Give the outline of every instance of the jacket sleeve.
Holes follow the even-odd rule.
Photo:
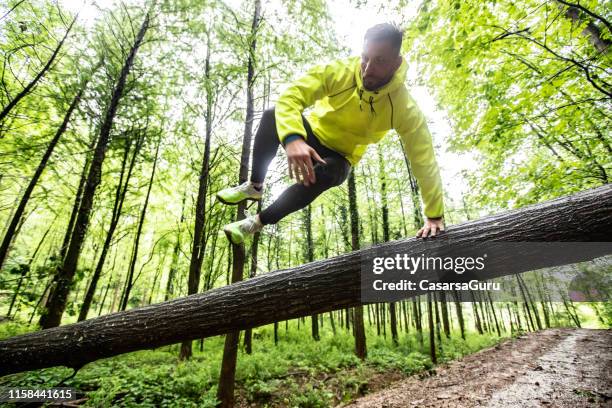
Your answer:
[[[424,213],[429,218],[435,218],[443,216],[444,211],[442,183],[433,147],[431,134],[426,123],[426,119],[412,98],[409,98],[407,108],[399,118],[398,122],[395,127],[402,141],[404,152],[410,163],[412,171],[418,182],[424,204]]]
[[[277,101],[275,108],[275,115],[277,132],[280,141],[282,144],[286,136],[293,134],[299,135],[306,139],[307,135],[302,119],[302,113],[304,109],[312,105],[318,100],[330,94],[334,85],[335,79],[344,68],[339,60],[326,65],[319,65],[312,68],[304,75],[295,81],[282,93]]]

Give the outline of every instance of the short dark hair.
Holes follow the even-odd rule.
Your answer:
[[[371,40],[377,41],[384,40],[389,41],[395,51],[399,54],[401,49],[403,34],[402,30],[394,23],[381,23],[369,28],[366,32],[364,36],[364,41]]]

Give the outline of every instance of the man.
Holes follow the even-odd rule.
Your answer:
[[[345,181],[352,166],[356,165],[370,144],[378,142],[390,129],[396,129],[403,142],[403,147],[420,187],[426,218],[425,224],[417,233],[417,237],[433,236],[444,230],[442,185],[426,120],[404,85],[407,67],[405,60],[400,55],[402,32],[393,24],[379,24],[366,31],[362,56],[349,58],[314,67],[281,94],[275,107],[264,111],[255,137],[251,178],[240,186],[224,189],[216,195],[225,204],[237,204],[245,200],[260,200],[267,168],[276,154],[279,144],[283,145],[287,155],[290,176],[298,182],[285,190],[277,200],[257,215],[226,225],[224,231],[232,243],[238,244],[267,224],[274,224],[287,215],[308,205],[324,191]],[[314,104],[314,109],[307,119],[302,116],[303,110]]]

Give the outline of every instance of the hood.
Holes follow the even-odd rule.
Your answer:
[[[356,56],[354,70],[354,74],[357,87],[356,91],[360,99],[360,108],[362,108],[362,102],[370,105],[370,109],[372,113],[376,113],[372,104],[378,102],[381,98],[388,99],[387,95],[404,85],[406,78],[407,68],[407,64],[404,58],[402,56],[402,61],[400,65],[394,73],[390,81],[382,87],[374,91],[370,91],[364,88],[362,80],[360,62],[360,58]]]

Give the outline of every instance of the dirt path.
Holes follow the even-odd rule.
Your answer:
[[[612,407],[612,330],[564,329],[553,329],[525,335],[436,368],[435,374],[427,377],[415,376],[397,383],[387,389],[359,399],[346,406],[351,408],[364,407],[396,408],[413,407],[486,407],[493,408],[536,407]]]

